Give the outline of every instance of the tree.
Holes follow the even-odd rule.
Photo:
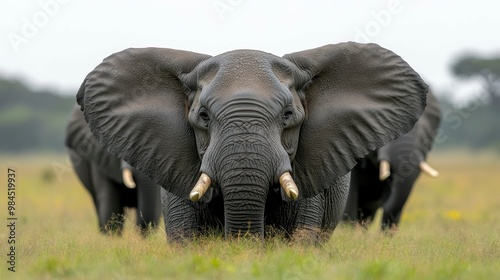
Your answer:
[[[484,88],[491,102],[494,107],[500,107],[500,57],[483,58],[473,55],[464,55],[455,62],[452,66],[452,70],[453,74],[460,78],[480,77],[484,84]]]
[[[63,96],[53,93],[48,90],[36,91],[29,88],[24,82],[17,80],[11,80],[0,77],[0,153],[13,153],[45,150],[54,151],[60,151],[64,149],[64,139],[66,123],[72,108],[76,101],[74,95]]]

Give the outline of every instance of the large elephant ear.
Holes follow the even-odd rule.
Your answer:
[[[106,150],[102,148],[90,130],[87,123],[84,118],[79,106],[75,105],[73,109],[69,120],[66,129],[65,145],[75,153],[83,160],[94,163],[100,170],[105,171],[107,176],[115,181],[115,182],[122,183],[122,177],[120,167],[120,159],[106,151]]]
[[[390,162],[393,166],[402,165],[407,163],[411,163],[411,166],[417,166],[420,162],[425,161],[427,155],[432,148],[435,138],[437,134],[441,119],[441,115],[439,103],[430,90],[427,95],[427,104],[424,111],[412,130],[406,134],[390,142],[379,149],[377,157],[378,161],[385,160]]]
[[[439,102],[433,94],[429,91],[427,95],[427,105],[421,117],[418,121],[414,128],[416,136],[416,145],[423,158],[420,160],[425,160],[426,156],[432,148],[436,135],[437,135],[441,120],[441,112]]]
[[[210,56],[184,51],[159,48],[141,48],[137,49],[128,49],[109,56],[87,76],[77,95],[77,100],[93,133],[97,138],[100,144],[112,153],[146,174],[169,191],[179,196],[188,197],[190,187],[195,184],[199,170],[200,162],[193,132],[187,121],[189,90],[182,81],[182,77],[192,71],[198,64]]]
[[[375,44],[362,44],[350,42],[324,46],[319,48],[290,54],[283,56],[301,69],[297,75],[298,87],[305,81],[310,83],[304,90],[306,109],[306,117],[301,130],[298,148],[294,163],[295,179],[303,197],[311,197],[333,184],[340,177],[348,173],[356,163],[356,159],[365,157],[368,153],[382,146],[393,139],[410,131],[424,110],[426,95],[428,88],[417,73],[401,58],[392,52]]]

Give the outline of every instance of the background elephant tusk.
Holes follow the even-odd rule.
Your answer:
[[[210,186],[211,185],[211,181],[210,177],[206,174],[202,172],[199,179],[193,188],[191,192],[189,198],[190,196],[191,201],[195,202],[199,200],[203,196]]]
[[[298,195],[298,189],[294,181],[289,172],[284,172],[281,176],[279,180],[280,184],[289,198],[293,200],[297,199]]]
[[[132,170],[128,168],[124,168],[122,172],[122,176],[125,186],[131,189],[135,188],[136,186],[136,184],[133,178]]]
[[[431,167],[429,164],[424,161],[421,161],[419,165],[420,168],[422,172],[423,172],[429,176],[435,178],[439,175],[439,172]]]
[[[390,163],[386,160],[381,160],[380,162],[380,166],[379,177],[380,181],[384,181],[385,180],[391,175],[390,168]]]

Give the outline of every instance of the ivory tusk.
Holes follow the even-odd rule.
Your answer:
[[[297,199],[298,195],[298,189],[289,172],[284,172],[281,176],[279,180],[280,184],[289,198],[293,200]]]
[[[435,178],[439,175],[439,172],[431,167],[429,164],[424,161],[421,161],[419,165],[420,168],[422,172],[423,172],[429,176]]]
[[[211,181],[210,177],[206,174],[202,172],[199,179],[193,188],[189,196],[191,200],[191,201],[195,202],[199,200],[203,196],[210,186],[211,185]]]
[[[133,178],[132,171],[132,170],[128,168],[124,168],[122,172],[122,176],[125,186],[131,189],[134,189],[136,186],[136,184]]]
[[[381,160],[380,162],[380,166],[379,177],[380,181],[384,181],[385,180],[391,175],[390,168],[390,163],[386,160]]]

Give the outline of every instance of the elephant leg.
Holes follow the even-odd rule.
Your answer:
[[[355,223],[359,222],[360,217],[359,214],[359,184],[358,179],[360,179],[356,176],[352,176],[348,196],[346,205],[342,219],[349,222],[354,225]]]
[[[90,162],[86,161],[75,152],[73,150],[69,150],[69,155],[75,172],[83,185],[91,195],[95,206],[96,204],[96,196],[95,189],[93,185],[91,173],[91,167]]]
[[[343,220],[350,221],[350,224],[355,225],[359,225],[365,227],[370,223],[378,207],[382,206],[381,193],[382,188],[379,182],[371,180],[378,175],[378,169],[366,160],[363,160],[354,167],[351,172],[349,191],[347,202],[344,213]]]
[[[416,171],[406,176],[396,175],[391,184],[391,191],[390,195],[386,201],[383,206],[382,226],[382,230],[389,230],[397,226],[400,220],[403,208],[420,173],[419,168],[415,168]]]
[[[325,242],[330,238],[332,233],[342,218],[346,206],[345,203],[348,197],[351,174],[348,173],[337,180],[332,186],[328,186],[324,191],[314,197],[305,199],[299,202],[298,212],[296,220],[296,230],[291,239],[300,238],[304,235],[307,239],[316,243]]]
[[[288,232],[292,231],[291,239],[293,242],[320,243],[327,241],[343,216],[346,200],[349,192],[350,172],[337,181],[334,185],[327,187],[324,191],[313,197],[294,202],[289,202],[271,203],[269,200],[266,207],[267,214],[266,223],[279,229],[281,228]],[[280,198],[275,194],[270,192],[270,200],[275,201]]]
[[[347,209],[349,209],[351,215],[355,215],[354,223],[363,227],[366,229],[373,220],[378,209],[381,208],[389,195],[390,189],[389,185],[386,180],[382,181],[379,180],[379,167],[366,160],[363,167],[355,167],[352,171],[349,197]],[[351,203],[356,204],[356,208],[349,205]],[[351,197],[351,192],[355,194],[355,197]]]
[[[182,242],[183,240],[191,238],[195,236],[199,233],[200,225],[199,209],[197,208],[195,204],[187,200],[174,195],[161,187],[161,201],[167,239],[176,242]]]
[[[137,218],[136,222],[140,229],[144,237],[148,232],[148,227],[151,226],[153,228],[158,225],[161,212],[160,186],[156,184],[146,175],[141,172],[135,171],[133,175],[137,186]]]
[[[370,224],[373,220],[376,214],[376,212],[378,209],[379,208],[369,207],[362,207],[360,208],[359,209],[359,215],[360,217],[358,221],[358,224],[364,228],[367,229]]]
[[[324,202],[325,208],[323,217],[322,222],[322,241],[327,241],[331,236],[334,230],[338,224],[344,216],[344,209],[347,209],[345,202],[350,195],[350,182],[352,177],[350,172],[337,181],[334,186],[324,189]],[[357,206],[355,209],[357,210]]]
[[[70,150],[69,152],[73,167],[77,175],[82,183],[89,192],[91,194],[98,217],[99,228],[102,233],[121,232],[123,225],[123,208],[120,203],[120,196],[116,192],[117,189],[114,183],[102,174],[101,171],[92,164],[84,160],[78,155],[74,151]]]
[[[93,165],[91,167],[91,179],[96,194],[95,197],[95,203],[99,221],[99,227],[102,233],[122,234],[124,223],[124,207],[122,204],[121,194],[119,190],[119,186],[108,178],[102,172],[97,166]]]
[[[292,241],[296,242],[315,243],[319,243],[321,240],[321,228],[325,210],[325,198],[324,193],[321,193],[311,198],[307,198],[297,202],[298,204],[295,229],[292,235]]]

